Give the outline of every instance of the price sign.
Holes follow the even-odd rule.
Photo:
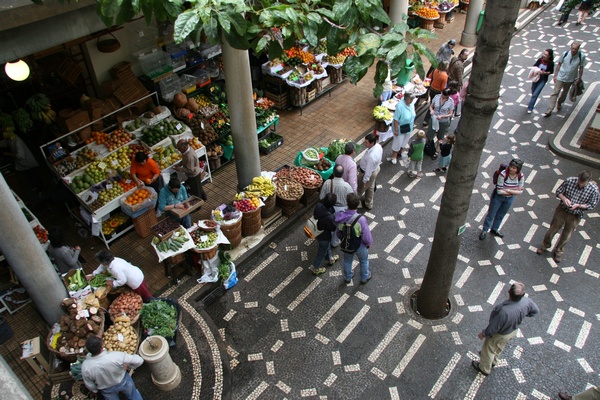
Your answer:
[[[183,127],[182,126],[179,122],[176,126],[176,129],[179,130]]]
[[[201,125],[201,129],[205,130],[204,129],[204,125],[202,121],[200,124]]]
[[[208,240],[208,236],[204,235],[203,234],[200,238],[200,241],[203,242],[207,241]]]
[[[127,179],[125,182],[127,184],[129,184],[133,181],[131,179]]]
[[[103,170],[108,166],[103,162],[99,162],[97,166],[99,169]]]
[[[112,161],[112,165],[115,166],[119,164],[118,159],[117,161],[116,159]]]
[[[123,342],[124,340],[124,336],[120,333],[118,333],[117,336],[118,341]]]
[[[106,189],[110,189],[109,190],[113,188],[113,185],[109,183],[109,184],[106,185]]]

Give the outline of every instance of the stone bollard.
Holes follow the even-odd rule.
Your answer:
[[[180,369],[172,360],[169,353],[169,345],[165,338],[161,336],[150,336],[140,344],[139,354],[150,367],[153,382],[161,391],[169,391],[174,389],[181,383],[181,374]]]

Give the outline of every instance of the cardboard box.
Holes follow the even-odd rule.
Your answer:
[[[178,218],[180,219],[194,211],[198,209],[204,204],[203,200],[197,197],[192,195],[183,203],[189,205],[189,200],[195,199],[194,200],[196,201],[194,205],[190,206],[189,206],[185,209],[174,209],[168,211],[173,214]]]

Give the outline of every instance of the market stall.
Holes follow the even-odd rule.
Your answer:
[[[201,161],[204,169],[203,181],[212,180],[206,147],[195,137],[188,126],[172,117],[168,108],[161,106],[133,118],[108,126],[102,131],[94,131],[88,140],[81,141],[77,134],[98,122],[94,121],[40,147],[50,169],[69,189],[76,197],[79,203],[79,208],[69,208],[70,214],[90,228],[93,235],[99,236],[106,245],[134,228],[130,219],[140,215],[121,211],[125,199],[135,194],[137,189],[129,174],[132,157],[139,151],[146,153],[158,163],[165,182],[175,172],[174,167],[182,157],[175,147],[176,142],[181,139],[187,139]],[[105,118],[147,102],[148,98],[157,97],[155,93],[109,114]]]

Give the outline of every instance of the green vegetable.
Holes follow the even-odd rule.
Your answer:
[[[336,139],[330,143],[329,148],[328,146],[327,158],[333,161],[335,161],[339,155],[341,155],[345,154],[345,146],[347,142],[350,142],[350,140],[344,139]]]
[[[177,324],[177,312],[174,306],[163,300],[156,301],[152,301],[143,305],[140,311],[142,325],[148,330],[148,334],[166,337],[173,337],[174,335]]]
[[[106,286],[106,279],[108,277],[104,274],[99,274],[95,276],[89,281],[89,285],[94,288],[99,287]]]
[[[228,279],[231,272],[230,271],[231,258],[229,254],[225,252],[219,252],[219,257],[221,262],[219,266],[219,277],[221,281],[224,281]]]

